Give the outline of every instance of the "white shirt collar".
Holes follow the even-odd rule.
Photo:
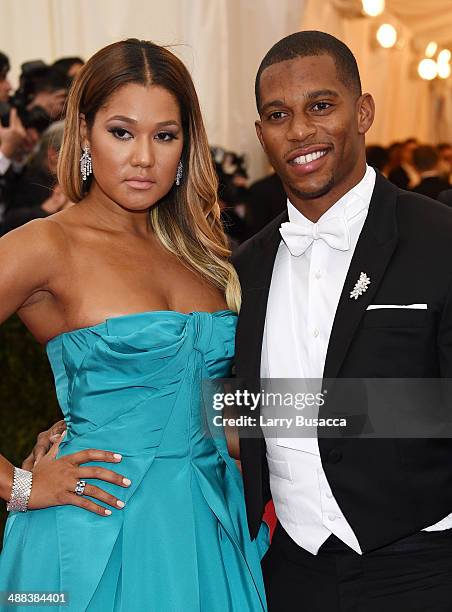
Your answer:
[[[343,216],[350,221],[369,206],[375,184],[376,176],[375,170],[366,164],[366,171],[362,180],[343,196],[329,209],[322,215],[321,220],[335,216]],[[289,221],[295,223],[303,225],[316,225],[308,219],[287,199]]]

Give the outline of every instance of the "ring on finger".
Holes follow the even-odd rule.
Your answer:
[[[85,493],[84,492],[86,485],[86,481],[82,480],[78,480],[76,486],[74,490],[75,494],[81,496]]]

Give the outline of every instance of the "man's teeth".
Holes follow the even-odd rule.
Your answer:
[[[292,160],[292,163],[299,164],[299,165],[308,163],[318,159],[323,156],[328,152],[324,150],[323,151],[319,151],[311,153],[306,155],[302,155]]]

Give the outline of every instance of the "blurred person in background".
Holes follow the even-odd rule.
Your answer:
[[[37,141],[37,132],[25,129],[29,126],[24,126],[17,111],[11,103],[10,95],[12,90],[11,84],[8,78],[8,73],[10,69],[10,64],[9,59],[4,53],[0,52],[0,176],[5,175],[13,162],[20,164],[24,158],[32,149]]]
[[[62,116],[70,81],[67,77],[59,71],[45,65],[41,60],[28,62],[22,65],[19,87],[12,95],[6,95],[4,100],[0,104],[0,175],[5,174],[13,162],[22,165],[37,143],[40,135],[48,128],[50,124]],[[4,87],[5,93],[8,87]]]
[[[229,239],[231,250],[233,250],[241,243],[250,236],[250,231],[246,221],[246,207],[248,187],[248,177],[245,160],[245,157],[231,151],[227,151],[221,147],[211,147],[211,151],[219,183],[218,194],[221,210],[221,215],[225,230]]]
[[[390,156],[388,178],[393,184],[403,189],[412,189],[415,185],[419,183],[419,177],[413,165],[413,152],[417,145],[417,139],[411,138],[401,143],[394,143],[390,148],[389,152]]]
[[[370,145],[366,147],[366,156],[367,164],[373,167],[381,172],[386,177],[388,173],[389,159],[389,154],[387,149],[379,145]]]
[[[9,94],[12,88],[10,81],[8,79],[8,74],[10,67],[9,59],[4,53],[0,52],[0,103],[8,101]]]
[[[0,226],[2,221],[5,208],[5,192],[11,179],[14,179],[16,175],[22,168],[24,161],[35,145],[38,139],[38,133],[35,129],[23,125],[16,108],[11,106],[10,101],[11,86],[8,76],[10,65],[9,59],[4,53],[0,52]]]
[[[251,235],[253,235],[259,231],[285,209],[287,198],[282,182],[278,175],[272,170],[273,173],[258,180],[251,185],[248,191],[247,198],[248,205],[247,212],[247,217]]]
[[[440,193],[450,187],[449,180],[444,178],[441,173],[439,163],[439,155],[435,147],[428,145],[423,145],[416,148],[413,153],[413,163],[420,177],[420,182],[414,187],[413,191],[430,197],[436,200]]]
[[[437,149],[439,156],[439,172],[443,175],[445,179],[450,180],[452,173],[452,145],[449,143],[441,143],[437,145]]]
[[[21,86],[23,89],[23,94],[28,103],[27,108],[30,111],[38,107],[44,110],[47,114],[49,118],[49,125],[52,121],[61,120],[69,88],[70,87],[71,79],[59,69],[44,65],[31,70],[28,74],[23,73],[23,78],[21,78]]]
[[[57,60],[53,63],[52,67],[57,69],[64,73],[68,77],[72,79],[76,76],[84,64],[84,61],[79,57],[65,57]]]
[[[56,181],[56,175],[58,156],[62,143],[64,131],[64,122],[60,121],[53,124],[44,132],[37,151],[31,158],[17,183],[16,189],[11,192],[11,200],[8,204],[4,219],[3,234],[36,218],[42,218],[62,210],[72,204],[62,192]]]

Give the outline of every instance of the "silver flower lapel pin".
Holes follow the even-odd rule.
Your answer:
[[[355,300],[368,290],[367,289],[371,282],[369,278],[365,272],[361,272],[359,278],[350,294],[350,298]]]

